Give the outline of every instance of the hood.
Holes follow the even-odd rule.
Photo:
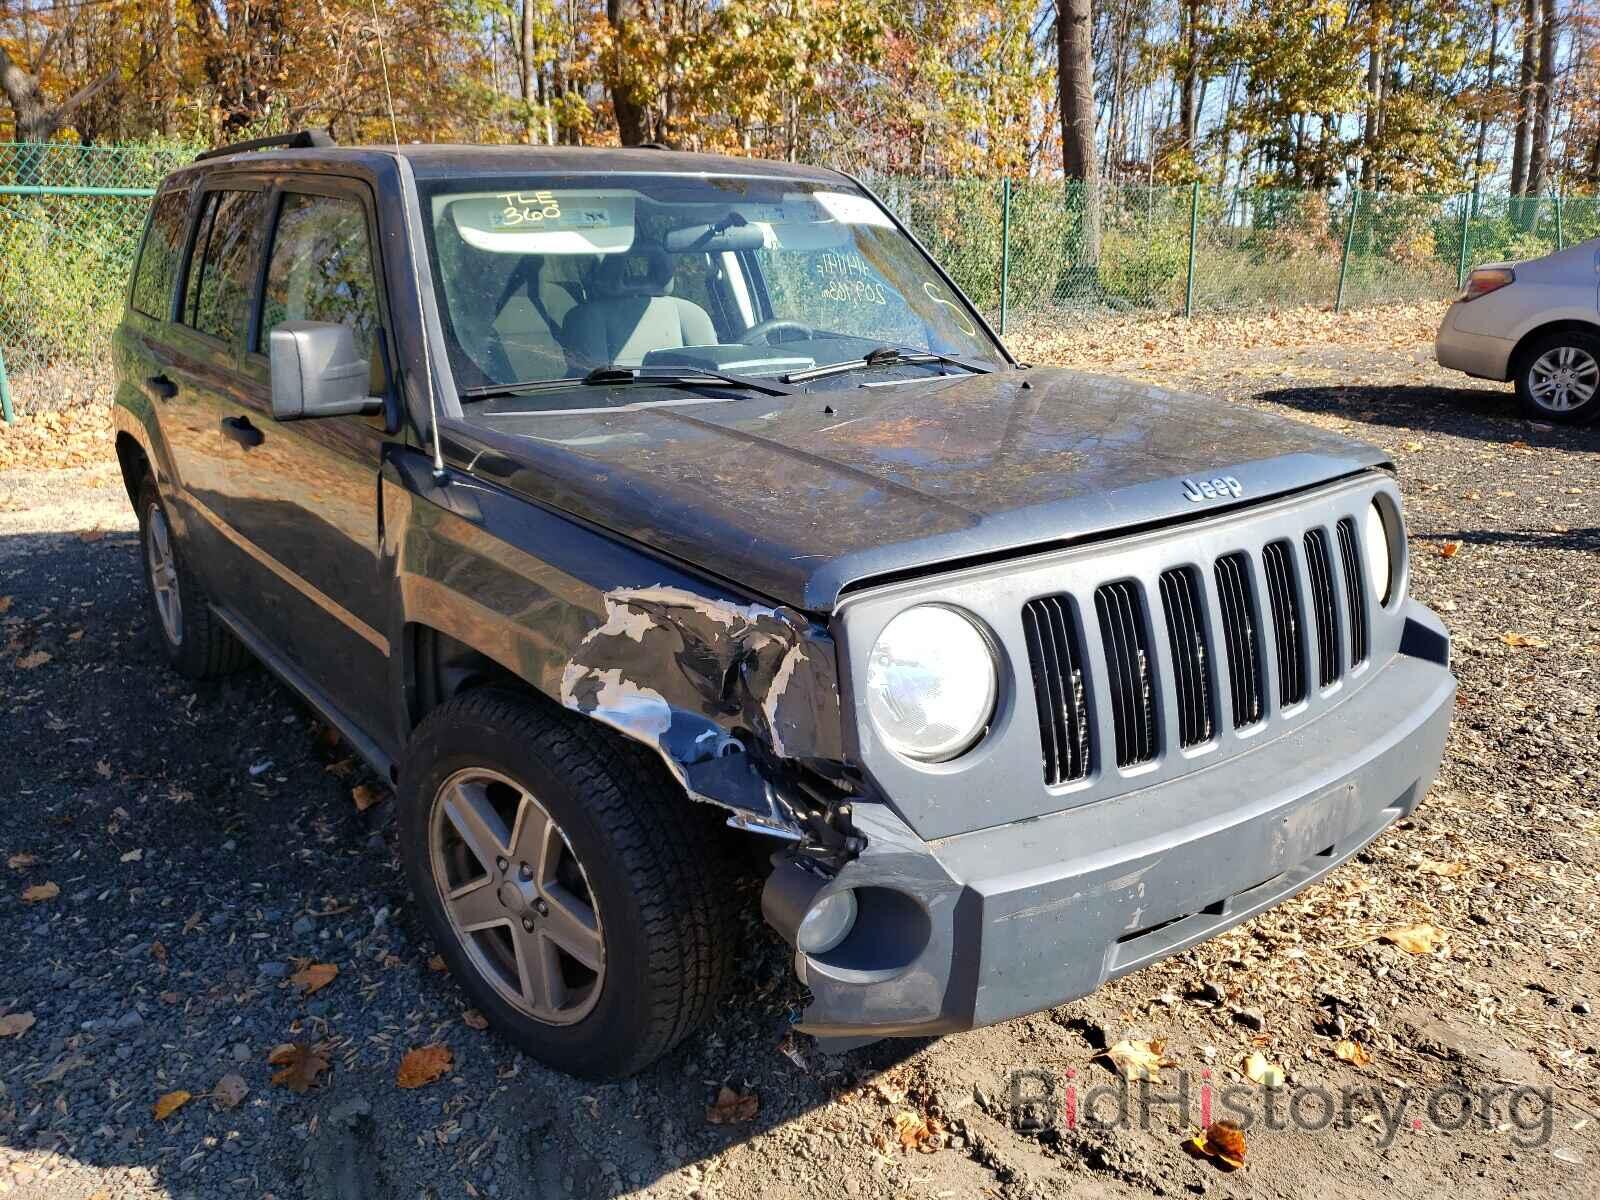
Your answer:
[[[916,380],[785,397],[713,398],[634,385],[599,398],[588,392],[583,410],[549,408],[550,396],[529,396],[491,411],[470,409],[468,423],[453,424],[452,455],[499,484],[681,559],[767,598],[816,613],[830,611],[842,590],[875,577],[925,569],[956,560],[1055,546],[1260,501],[1386,462],[1382,452],[1314,428],[1223,401],[1075,371],[1039,368]],[[1213,490],[1205,482],[1222,476],[1239,484]]]

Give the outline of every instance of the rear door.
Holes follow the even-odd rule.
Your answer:
[[[371,394],[387,395],[384,304],[374,249],[377,244],[371,192],[363,182],[322,177],[281,179],[268,198],[269,227],[256,307],[240,358],[235,415],[255,432],[254,444],[239,456],[230,486],[228,523],[270,572],[257,608],[260,631],[275,649],[346,716],[367,731],[380,733],[387,717],[388,596],[379,579],[378,474],[386,436],[384,417],[326,417],[278,423],[272,416],[268,347],[272,330],[283,321],[339,322],[352,328],[371,365]]]
[[[238,427],[235,398],[238,361],[249,316],[249,297],[257,270],[264,227],[265,184],[247,181],[209,182],[201,193],[175,318],[164,341],[164,369],[153,383],[165,395],[162,424],[173,459],[193,565],[217,602],[237,612],[246,611],[259,586],[259,571],[226,530],[230,496],[249,442],[248,431]]]

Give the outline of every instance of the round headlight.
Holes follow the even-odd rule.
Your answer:
[[[802,919],[796,933],[796,947],[803,952],[812,955],[825,953],[839,945],[853,928],[858,912],[858,906],[854,891],[847,888],[831,894],[812,906]]]
[[[918,605],[899,614],[884,628],[872,650],[867,668],[866,691],[868,713],[882,740],[899,755],[930,763],[952,758],[973,746],[988,725],[993,712],[997,688],[997,668],[989,643],[973,622],[957,610],[939,605]]]
[[[1392,586],[1392,567],[1387,519],[1379,502],[1374,499],[1366,513],[1363,540],[1366,569],[1372,589],[1380,604],[1388,602]]]

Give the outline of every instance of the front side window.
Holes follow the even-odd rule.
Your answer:
[[[137,312],[162,320],[169,319],[173,286],[182,252],[182,246],[189,206],[189,191],[168,191],[155,200],[136,269],[131,304]]]
[[[216,191],[206,195],[192,253],[182,318],[185,324],[232,345],[239,337],[247,314],[247,302],[252,284],[261,213],[261,193],[246,191]]]
[[[376,287],[365,212],[361,204],[353,199],[288,193],[281,198],[279,215],[268,265],[258,349],[265,353],[271,330],[285,321],[316,321],[348,325],[354,330],[357,346],[364,357],[371,354],[378,322]]]
[[[466,390],[572,378],[598,367],[682,367],[778,375],[860,358],[883,347],[995,363],[1006,358],[971,309],[875,201],[841,181],[666,176],[544,176],[427,183],[422,189],[434,283],[456,382]]]

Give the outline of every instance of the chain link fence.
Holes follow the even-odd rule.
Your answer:
[[[924,243],[1002,332],[1045,332],[1061,323],[1136,312],[1191,314],[1311,305],[1337,308],[1448,297],[1474,263],[1537,256],[1600,235],[1600,198],[1403,194],[1109,185],[1092,190],[1050,181],[983,181],[877,177],[867,182]],[[0,408],[34,411],[109,398],[110,334],[119,319],[151,192],[167,172],[194,157],[194,148],[0,145]]]

